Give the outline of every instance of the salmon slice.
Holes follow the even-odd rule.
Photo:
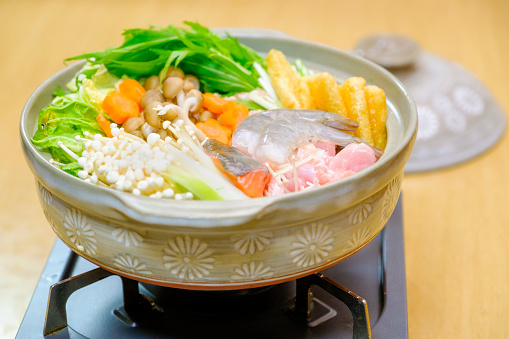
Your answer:
[[[204,147],[206,152],[213,161],[216,167],[238,188],[250,197],[261,197],[270,178],[270,174],[267,168],[258,161],[247,156],[234,147],[231,147],[215,139],[210,139],[205,142]]]

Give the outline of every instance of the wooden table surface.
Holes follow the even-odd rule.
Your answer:
[[[507,87],[509,76],[509,2],[505,0],[473,0],[371,1],[367,0],[331,1],[318,0],[308,1],[295,0],[286,2],[273,0],[235,1],[50,1],[0,0],[0,69],[2,113],[0,159],[0,338],[14,337],[55,237],[45,220],[37,198],[34,180],[21,152],[18,127],[21,110],[28,97],[44,80],[64,66],[63,59],[86,51],[93,51],[120,44],[122,29],[152,25],[181,24],[183,20],[197,21],[209,27],[248,27],[280,30],[298,38],[315,41],[342,49],[351,49],[360,38],[379,31],[405,34],[415,38],[425,50],[458,62],[481,79],[506,111],[509,111],[509,97]],[[448,169],[419,174],[406,175],[403,185],[409,332],[411,338],[509,338],[509,220],[508,216],[509,176],[508,138],[504,135],[501,141],[489,151],[469,162]]]

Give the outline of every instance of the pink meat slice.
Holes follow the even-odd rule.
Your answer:
[[[375,154],[368,145],[360,144],[351,144],[347,146],[337,154],[335,154],[336,145],[332,143],[318,142],[314,144],[310,143],[299,147],[296,153],[295,163],[298,165],[296,169],[298,183],[297,186],[299,191],[315,186],[319,186],[345,178],[352,175],[373,164],[376,160]],[[278,180],[271,178],[266,191],[265,195],[273,196],[295,191],[295,181],[294,170],[284,174],[285,180]],[[305,161],[304,164],[299,165],[299,161]]]
[[[318,141],[313,145],[315,145],[317,149],[321,149],[325,151],[327,155],[331,156],[335,156],[336,152],[336,146],[334,143]]]
[[[369,146],[365,144],[349,144],[334,157],[330,164],[330,168],[335,171],[339,171],[340,170],[358,172],[366,168],[375,163],[376,159],[375,154]]]

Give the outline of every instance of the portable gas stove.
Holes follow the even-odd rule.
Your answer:
[[[245,290],[223,291],[196,291],[176,289],[151,285],[120,277],[98,267],[78,256],[57,239],[17,334],[18,338],[216,338],[366,338],[407,338],[407,311],[401,197],[392,216],[381,233],[362,250],[323,272],[282,284]]]

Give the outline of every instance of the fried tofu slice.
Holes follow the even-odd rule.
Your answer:
[[[293,69],[282,52],[274,49],[269,51],[266,60],[267,70],[272,82],[272,84],[282,104],[285,108],[298,109],[312,109],[316,108],[315,102],[310,93],[310,91],[303,78],[298,75]]]
[[[306,84],[308,85],[311,94],[316,104],[316,108],[329,112],[336,113],[348,117],[348,112],[341,96],[339,85],[331,74],[327,72],[316,74],[305,77]]]
[[[295,72],[282,52],[272,49],[268,54],[266,59],[267,69],[275,91],[284,107],[294,109],[318,109],[339,114],[357,121],[360,127],[353,134],[362,139],[367,143],[380,149],[385,149],[387,138],[386,124],[387,114],[385,92],[376,86],[366,86],[366,80],[361,77],[352,77],[346,80],[343,84],[339,85],[331,74],[325,72],[309,76],[303,78]]]
[[[340,85],[340,93],[348,112],[348,117],[359,122],[359,128],[355,131],[354,135],[360,138],[370,145],[373,145],[373,140],[368,109],[365,96],[365,88],[366,80],[361,77],[352,77],[347,79],[344,83]]]
[[[373,85],[365,86],[365,96],[370,119],[370,123],[371,127],[374,146],[384,151],[387,141],[386,121],[387,119],[387,108],[385,92],[380,88]]]

